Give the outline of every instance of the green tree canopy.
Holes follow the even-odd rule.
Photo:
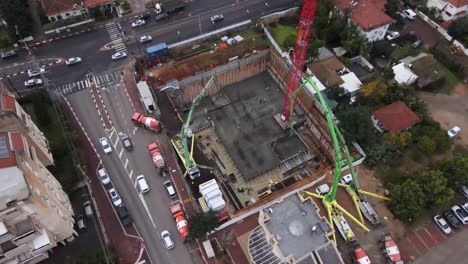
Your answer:
[[[32,29],[32,20],[27,5],[27,1],[17,0],[0,0],[0,14],[2,18],[7,24],[7,30],[9,35],[11,39],[16,40],[20,38],[16,33],[16,26],[21,37],[25,38],[31,35]]]
[[[219,221],[217,217],[214,213],[210,211],[206,214],[203,214],[199,213],[195,215],[194,215],[188,219],[188,224],[190,228],[188,237],[195,240],[198,239],[205,237],[207,233],[212,231],[219,226]]]
[[[406,131],[407,132],[390,132],[385,134],[385,138],[390,146],[391,149],[395,151],[403,151],[408,145],[411,141],[412,137],[411,138],[411,133]]]
[[[445,176],[448,180],[448,184],[452,189],[458,190],[464,185],[468,186],[468,156],[459,154],[452,159],[447,158],[443,160],[439,163],[439,169]]]
[[[425,195],[422,188],[416,181],[411,179],[407,179],[407,180],[400,184],[390,184],[389,187],[391,199],[390,202],[391,207],[394,212],[399,219],[405,222],[410,222],[422,213],[425,205]]]
[[[449,26],[448,31],[448,32],[452,37],[457,38],[461,38],[466,37],[467,34],[468,36],[468,16],[463,16],[453,21],[451,25]]]
[[[341,38],[341,42],[345,49],[352,55],[360,54],[363,53],[367,45],[367,40],[363,34],[361,34],[356,25],[352,24],[347,27],[343,34]]]
[[[397,12],[398,12],[398,8],[399,2],[398,0],[387,0],[387,2],[385,5],[385,13],[389,16],[395,19],[397,19],[399,16]]]
[[[441,171],[437,170],[431,170],[422,173],[418,179],[418,181],[424,192],[426,200],[426,205],[429,207],[444,205],[454,197],[454,191],[448,185],[448,180]]]
[[[365,106],[359,106],[355,107],[350,107],[336,113],[336,115],[339,121],[339,125],[342,130],[344,135],[348,139],[348,142],[353,141],[357,141],[362,144],[367,145],[371,143],[375,138],[371,118],[371,113],[369,108]]]
[[[433,154],[436,149],[436,142],[430,137],[426,135],[423,136],[418,139],[418,141],[417,146],[419,150],[425,154],[429,155]]]

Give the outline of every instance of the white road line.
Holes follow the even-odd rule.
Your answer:
[[[134,128],[132,133],[134,134],[132,135],[135,135],[138,128],[139,127],[136,127]]]
[[[119,154],[119,158],[121,158],[123,154],[124,150],[123,148],[122,148]]]
[[[142,193],[140,192],[139,191],[139,196],[143,204],[148,216],[149,216],[150,219],[152,223],[154,228],[156,229],[156,226],[154,221],[150,213],[147,205],[145,201]]]
[[[86,88],[89,88],[90,86],[89,82],[86,78],[85,83]]]
[[[127,158],[124,165],[124,166],[126,170],[129,162],[129,161]]]
[[[114,147],[116,148],[118,141],[118,136],[113,144]]]
[[[107,82],[109,82],[109,78],[107,74],[105,76]]]
[[[129,174],[130,180],[132,178],[133,174],[133,170],[131,170]]]

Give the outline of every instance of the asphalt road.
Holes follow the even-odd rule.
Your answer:
[[[429,264],[452,263],[467,263],[467,257],[468,245],[466,242],[468,239],[468,229],[466,229],[461,232],[457,234],[438,246],[433,248],[424,255],[416,259],[413,263],[416,264]]]

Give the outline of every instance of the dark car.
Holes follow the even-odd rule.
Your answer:
[[[130,216],[126,207],[125,206],[121,206],[116,208],[117,213],[122,223],[122,225],[127,226],[133,225],[132,224],[133,222]]]
[[[127,151],[129,151],[133,150],[133,145],[130,139],[127,134],[120,132],[122,133],[119,133],[120,138],[122,142],[122,143]]]
[[[456,229],[460,228],[461,224],[461,223],[453,213],[454,212],[449,211],[445,211],[444,214],[444,216],[448,221],[452,227]]]
[[[10,51],[3,52],[1,56],[3,60],[4,59],[5,59],[13,57],[17,55],[17,54],[14,50],[10,50]]]
[[[150,18],[150,14],[146,13],[147,14],[142,14],[140,17],[140,19],[147,20]]]
[[[166,13],[162,13],[157,15],[156,15],[155,19],[156,21],[160,21],[165,19],[168,18],[168,14]]]

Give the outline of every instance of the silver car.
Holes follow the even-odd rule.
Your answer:
[[[24,82],[24,85],[27,87],[33,87],[42,85],[43,83],[42,79],[38,78],[34,78],[30,79]]]
[[[115,189],[116,188],[113,188],[108,191],[111,198],[112,202],[114,205],[114,206],[118,207],[122,205],[122,201],[119,195]]]
[[[163,244],[165,247],[165,248],[169,250],[170,249],[174,248],[174,243],[169,232],[170,231],[165,230],[161,232],[161,237]]]
[[[112,60],[117,60],[122,59],[126,57],[127,57],[127,53],[125,52],[117,52],[112,55]]]
[[[435,215],[433,219],[438,228],[445,234],[449,235],[452,231],[445,219],[441,216],[439,215]]]

